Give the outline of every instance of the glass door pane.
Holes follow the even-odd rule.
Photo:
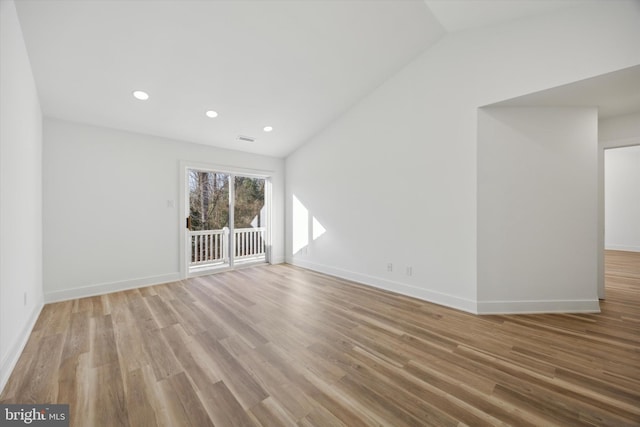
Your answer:
[[[189,268],[190,272],[217,267],[229,267],[231,258],[229,252],[230,224],[229,220],[230,206],[230,175],[225,173],[188,169],[189,203],[188,231],[190,239],[190,259]]]
[[[265,261],[267,224],[265,201],[265,179],[240,176],[234,176],[234,183],[234,262]]]

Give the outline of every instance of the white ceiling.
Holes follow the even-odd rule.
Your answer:
[[[598,107],[598,119],[604,119],[616,116],[640,112],[640,66],[635,66],[561,86],[525,95],[493,104],[491,106],[507,107],[512,106],[549,106],[572,107]]]
[[[17,0],[17,7],[44,114],[49,116],[222,147],[283,157],[324,127],[444,34],[444,30],[421,0],[405,1],[215,1],[139,1]],[[130,94],[136,89],[148,91],[151,98],[145,102],[136,101]],[[237,142],[238,134],[258,138],[254,143]],[[218,118],[208,119],[204,114],[208,108],[219,112]],[[273,126],[273,132],[267,134],[262,130],[265,125]]]
[[[449,31],[455,31],[517,19],[575,5],[576,0],[514,1],[467,0],[463,1],[393,0],[233,0],[117,1],[95,0],[15,0],[44,114],[52,117],[279,157],[289,154]],[[137,89],[148,91],[151,99],[144,102],[135,100],[130,94]],[[210,120],[204,114],[207,109],[217,110],[219,117]],[[255,137],[257,141],[250,143],[237,141],[238,135]],[[273,133],[264,133],[262,128],[273,125]]]
[[[429,8],[446,30],[451,32],[508,22],[514,20],[548,13],[589,1],[599,1],[597,0],[563,0],[559,1],[547,0],[478,0],[474,1],[466,0],[425,0]]]

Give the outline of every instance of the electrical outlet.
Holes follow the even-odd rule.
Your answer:
[[[392,272],[393,270],[393,265],[392,263],[388,263],[387,266],[387,270],[388,272]]]
[[[412,276],[412,266],[408,266],[406,269],[406,273],[408,276]]]

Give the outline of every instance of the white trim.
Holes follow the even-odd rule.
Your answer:
[[[443,293],[425,289],[402,283],[315,263],[299,259],[295,257],[287,257],[287,263],[314,271],[352,281],[357,283],[382,289],[444,306],[479,315],[498,314],[560,313],[600,313],[599,299],[587,300],[557,300],[535,301],[490,301],[478,302]]]
[[[187,199],[189,193],[187,189],[188,182],[187,175],[189,166],[189,163],[184,161],[179,161],[179,213],[178,217],[179,239],[178,245],[179,259],[179,270],[181,279],[186,279],[188,275],[188,269],[187,262],[188,256],[186,225],[186,221],[188,216],[189,202]]]
[[[429,302],[453,308],[474,314],[477,314],[475,301],[470,300],[447,294],[429,290],[402,283],[379,278],[377,277],[332,267],[298,259],[294,257],[288,257],[286,261],[290,264],[351,281],[361,284],[416,298]]]
[[[605,246],[605,250],[625,251],[630,252],[640,252],[640,246],[633,246],[609,244]]]
[[[236,249],[235,245],[236,241],[235,228],[235,178],[236,176],[233,172],[228,175],[229,184],[228,182],[229,189],[228,198],[228,226],[229,230],[228,249],[228,264],[231,269],[234,269]]]
[[[272,199],[273,195],[273,188],[272,177],[265,177],[265,184],[264,205],[266,216],[266,224],[265,259],[266,263],[272,263],[273,229],[273,218],[272,207],[273,203]]]
[[[533,314],[556,313],[600,313],[599,300],[596,298],[591,300],[550,300],[528,301],[487,301],[477,302],[478,314],[486,315],[491,314]]]
[[[227,272],[233,269],[227,264],[221,264],[217,266],[213,266],[209,268],[204,268],[200,270],[190,270],[188,278],[190,278],[206,276],[223,272]]]
[[[82,287],[78,287],[45,293],[45,302],[47,303],[63,301],[86,297],[101,295],[119,291],[134,289],[159,284],[173,282],[180,280],[182,275],[178,272],[161,275],[146,277],[115,282],[90,285]]]
[[[188,161],[180,161],[180,165],[183,170],[188,169],[193,169],[201,171],[224,173],[231,175],[236,175],[244,177],[259,178],[267,179],[273,176],[276,171],[245,168],[227,165],[222,165]]]
[[[39,316],[44,305],[42,302],[33,308],[34,309],[19,336],[22,337],[12,346],[11,346],[5,357],[0,364],[0,393],[2,393],[6,384],[18,361],[26,345]]]

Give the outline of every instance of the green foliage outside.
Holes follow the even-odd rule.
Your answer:
[[[230,178],[228,174],[189,170],[191,230],[218,230],[229,226],[229,188]],[[235,180],[235,195],[234,228],[252,228],[252,223],[255,219],[255,226],[262,227],[260,212],[264,205],[264,197],[265,179],[243,177],[237,176]]]

